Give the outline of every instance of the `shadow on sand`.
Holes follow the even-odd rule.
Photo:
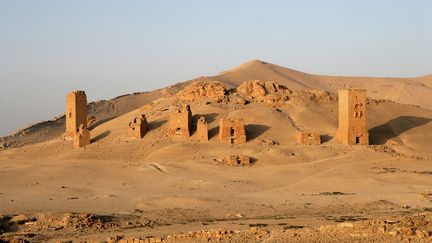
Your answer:
[[[89,127],[89,130],[92,130],[98,126],[103,124],[109,121],[118,117],[119,116],[114,116],[109,118],[108,118],[97,121]]]
[[[245,127],[247,135],[247,140],[249,141],[259,137],[261,135],[269,129],[270,129],[270,127],[265,125],[255,124],[248,124],[250,125],[246,125]]]
[[[328,134],[323,134],[325,135],[320,135],[321,143],[325,143],[328,142],[333,139],[333,136],[331,136]]]
[[[401,116],[391,120],[381,125],[375,127],[369,130],[369,136],[370,144],[375,145],[380,145],[385,144],[389,140],[398,136],[404,132],[416,127],[421,126],[428,123],[432,120],[431,118],[418,117],[412,116]]]
[[[112,131],[108,130],[98,135],[92,139],[91,138],[91,143],[97,142],[108,136],[111,132]]]

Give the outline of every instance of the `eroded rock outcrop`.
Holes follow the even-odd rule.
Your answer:
[[[270,94],[287,93],[291,92],[285,87],[275,82],[267,82],[259,80],[254,80],[252,81],[248,81],[243,83],[239,86],[237,88],[237,93],[246,98],[253,99],[261,99]]]
[[[238,86],[236,90],[239,96],[251,101],[259,102],[263,102],[270,106],[275,107],[281,106],[289,99],[288,95],[292,93],[292,91],[286,88],[286,87],[275,82],[267,82],[259,80],[249,81],[245,82]]]
[[[180,91],[177,95],[179,99],[191,102],[195,101],[206,100],[222,101],[224,98],[226,90],[225,86],[224,86],[218,82],[214,81],[215,82],[209,82],[197,81],[187,86]]]

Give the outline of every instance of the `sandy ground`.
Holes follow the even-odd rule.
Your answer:
[[[1,185],[0,198],[2,214],[11,216],[23,214],[49,225],[44,218],[56,218],[64,224],[64,213],[84,212],[102,219],[104,223],[114,225],[96,231],[91,227],[85,226],[70,229],[61,224],[41,229],[45,239],[89,239],[102,240],[119,235],[130,237],[165,236],[169,234],[217,228],[235,230],[243,230],[249,227],[271,230],[289,229],[291,225],[300,229],[348,221],[383,218],[393,220],[403,215],[412,215],[432,211],[432,172],[430,168],[431,159],[410,159],[376,151],[369,147],[346,147],[338,145],[314,146],[277,146],[271,147],[249,144],[240,146],[188,143],[178,143],[167,146],[163,149],[179,155],[176,159],[143,149],[139,151],[140,141],[119,144],[109,152],[96,146],[70,153],[68,158],[61,158],[58,151],[68,149],[71,145],[60,140],[47,145],[53,153],[47,158],[29,157],[38,146],[25,147],[17,154],[2,152],[1,157]],[[215,161],[221,151],[252,154],[256,161],[252,167],[232,167],[220,165]],[[6,235],[40,234],[39,227],[32,231],[33,224],[25,225],[16,229],[5,229]],[[139,148],[126,159],[118,159],[116,150],[126,149]]]

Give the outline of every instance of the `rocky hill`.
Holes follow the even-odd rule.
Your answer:
[[[432,106],[430,99],[432,95],[432,75],[415,78],[383,78],[328,76],[315,75],[302,72],[258,60],[253,60],[235,68],[210,77],[201,77],[173,85],[169,87],[151,92],[137,93],[120,96],[113,99],[93,102],[89,103],[89,114],[96,119],[94,127],[114,118],[134,110],[157,99],[170,97],[180,92],[182,102],[194,102],[199,97],[216,98],[220,100],[225,99],[225,94],[231,94],[231,90],[238,87],[238,92],[228,98],[239,104],[249,102],[251,98],[267,103],[273,106],[281,106],[288,98],[280,93],[298,91],[297,93],[291,95],[311,99],[321,99],[326,97],[333,100],[337,99],[335,95],[338,89],[349,88],[366,88],[368,96],[376,100],[389,100],[399,103],[416,105],[431,110]],[[60,115],[55,118],[27,126],[8,136],[0,138],[0,148],[15,147],[46,141],[61,135],[64,127],[64,115]],[[196,86],[187,86],[193,83]],[[275,94],[276,90],[280,94]]]

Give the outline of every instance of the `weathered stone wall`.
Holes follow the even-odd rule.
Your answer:
[[[295,136],[297,143],[305,145],[320,145],[321,143],[320,135],[318,133],[314,132],[300,131]]]
[[[141,116],[136,117],[131,121],[129,122],[128,137],[133,138],[139,139],[143,138],[147,131],[148,131],[149,127],[148,123],[144,114],[139,115]]]
[[[186,138],[190,137],[191,122],[192,118],[192,113],[189,105],[184,105],[180,108],[176,108],[171,114],[170,117],[169,126],[169,130],[170,136],[175,137]]]
[[[90,144],[90,131],[82,124],[80,124],[74,135],[74,148],[79,148],[84,147]]]
[[[242,119],[221,119],[220,121],[219,134],[220,141],[225,143],[238,144],[246,143],[246,133],[245,129],[244,120]]]
[[[358,144],[365,145],[369,144],[369,136],[366,126],[366,90],[362,89],[349,89],[347,90],[339,90],[338,94],[339,96],[339,125],[338,130],[336,136],[339,141],[343,144],[350,145]]]
[[[63,137],[67,139],[72,139],[80,124],[87,128],[87,100],[85,92],[77,90],[78,91],[73,91],[67,94],[66,99],[66,131]]]
[[[205,117],[200,117],[197,123],[197,139],[202,142],[206,142],[209,140],[208,135],[208,125],[205,119]]]

